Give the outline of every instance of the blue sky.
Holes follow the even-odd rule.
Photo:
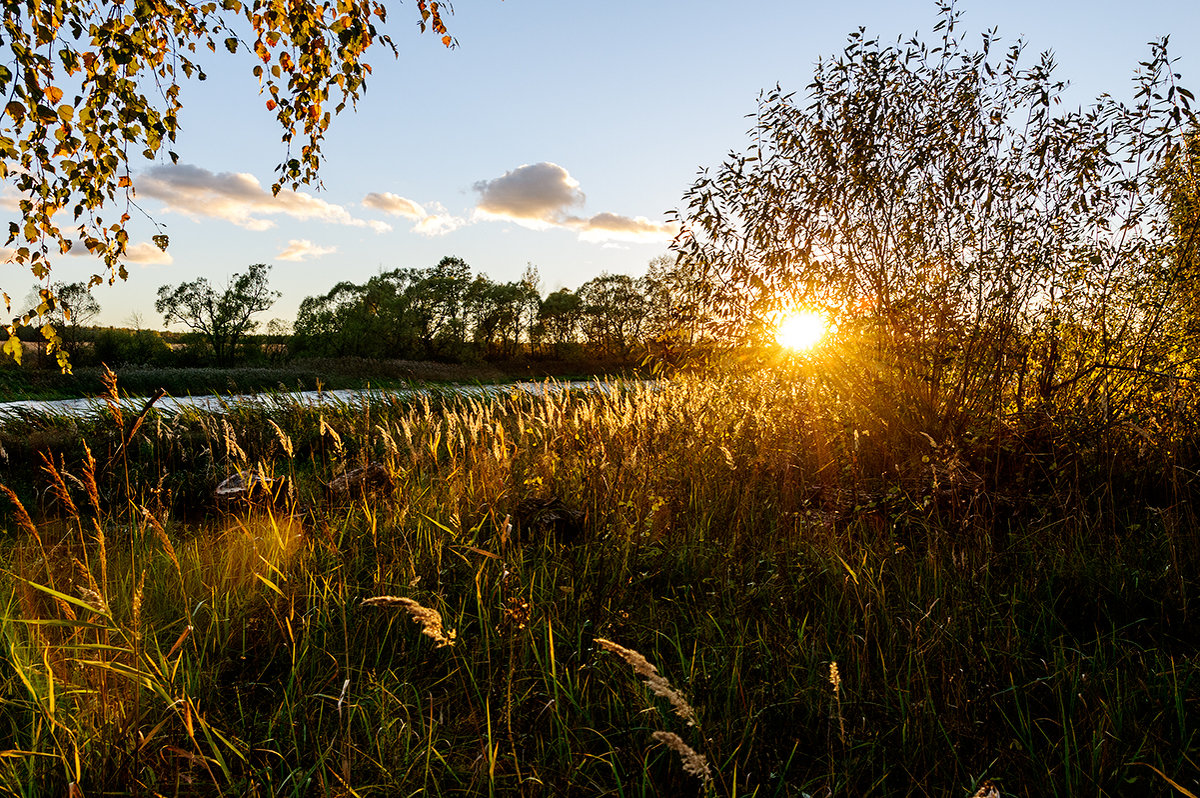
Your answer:
[[[248,56],[211,55],[205,65],[210,80],[185,85],[179,169],[147,161],[134,165],[139,204],[171,235],[170,262],[134,262],[128,282],[97,289],[104,324],[127,324],[136,312],[144,326],[162,326],[152,304],[157,287],[203,275],[219,283],[252,262],[273,263],[272,280],[284,296],[263,318],[292,319],[300,301],[343,280],[363,281],[383,269],[432,266],[444,255],[456,255],[496,280],[516,280],[529,262],[539,267],[545,291],[576,286],[604,271],[640,274],[649,260],[667,249],[666,217],[701,167],[717,165],[728,151],[744,148],[757,93],[776,84],[802,91],[817,58],[840,51],[848,33],[862,26],[885,40],[931,30],[938,12],[933,1],[886,0],[715,2],[704,0],[649,0],[639,4],[568,0],[459,0],[448,23],[460,46],[452,51],[416,32],[414,3],[390,4],[389,29],[402,53],[398,60],[378,51],[364,101],[335,120],[324,147],[323,188],[271,199],[272,169],[284,153],[272,115],[265,110]],[[958,4],[971,39],[995,26],[1005,42],[1025,37],[1030,53],[1054,49],[1072,104],[1086,103],[1102,91],[1127,98],[1132,73],[1151,39],[1168,34],[1185,86],[1200,87],[1200,5],[1193,0],[1164,0],[1139,3],[1011,0],[1003,3],[964,0]],[[79,279],[93,267],[81,258],[62,258],[55,279]],[[130,228],[135,242],[145,245],[154,229],[143,221]],[[3,283],[24,280],[9,264]]]

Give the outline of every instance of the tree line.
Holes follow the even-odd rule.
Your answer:
[[[74,362],[141,363],[155,365],[229,365],[240,362],[291,357],[351,357],[371,359],[430,360],[451,363],[514,361],[528,358],[580,361],[629,361],[652,352],[673,358],[699,340],[701,292],[687,266],[666,254],[652,259],[642,277],[604,273],[578,286],[543,293],[541,276],[532,264],[517,281],[497,282],[452,255],[431,267],[384,270],[362,282],[342,281],[323,294],[304,298],[293,324],[274,318],[262,333],[255,317],[270,309],[280,294],[270,287],[270,265],[254,263],[219,287],[204,278],[160,287],[155,307],[166,325],[182,325],[186,332],[163,334],[153,330],[88,327],[101,308],[84,283],[57,286],[56,293],[63,301],[42,322],[55,324]]]
[[[653,259],[644,275],[637,278],[622,274],[602,274],[572,290],[564,287],[543,295],[538,270],[531,265],[517,281],[497,282],[482,274],[473,274],[469,265],[458,257],[446,257],[433,267],[421,269],[396,269],[379,274],[360,284],[342,281],[325,294],[304,299],[295,322],[293,349],[299,354],[450,361],[505,360],[528,356],[570,359],[583,357],[621,359],[673,339],[690,339],[696,329],[686,313],[692,287],[679,265],[669,255]]]

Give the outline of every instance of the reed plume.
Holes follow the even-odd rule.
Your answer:
[[[412,619],[422,627],[422,633],[435,641],[437,648],[455,645],[455,630],[444,630],[441,614],[433,609],[424,606],[414,600],[405,597],[391,596],[379,596],[366,599],[360,605],[365,606],[392,608],[400,608],[406,611]]]
[[[670,685],[669,681],[659,674],[655,666],[637,651],[627,648],[607,639],[596,638],[595,642],[607,651],[624,659],[643,680],[647,687],[656,695],[667,699],[673,707],[676,714],[686,721],[689,726],[695,726],[695,712],[681,694]]]
[[[657,741],[666,745],[678,754],[684,771],[689,774],[701,779],[706,786],[711,780],[711,772],[705,757],[690,747],[676,733],[661,731],[654,731],[652,737]]]

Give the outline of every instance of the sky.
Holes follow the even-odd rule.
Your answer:
[[[367,59],[374,67],[363,101],[334,120],[323,147],[322,184],[271,197],[274,166],[285,156],[279,129],[252,74],[253,58],[219,52],[201,62],[210,78],[184,84],[178,165],[145,160],[132,164],[138,204],[172,241],[165,255],[148,244],[155,225],[141,217],[132,222],[130,280],[94,289],[102,309],[98,324],[163,328],[153,303],[158,287],[204,276],[219,286],[254,262],[272,264],[271,283],[283,296],[261,319],[293,320],[300,302],[345,280],[361,282],[384,270],[435,265],[443,256],[455,255],[495,281],[517,280],[530,263],[539,269],[543,292],[576,287],[603,272],[641,275],[652,258],[667,251],[672,233],[667,217],[702,168],[717,166],[730,151],[745,149],[758,94],[776,85],[802,93],[818,58],[838,53],[859,26],[886,41],[919,33],[930,42],[938,5],[932,0],[763,0],[753,3],[706,0],[647,0],[638,4],[575,0],[459,0],[447,22],[459,46],[446,50],[435,36],[417,32],[415,2],[389,3],[388,30],[400,51],[398,59],[381,50]],[[1084,106],[1101,93],[1130,98],[1132,73],[1149,52],[1148,41],[1167,35],[1184,86],[1200,87],[1200,4],[1193,0],[1146,0],[1136,3],[1105,0],[959,0],[968,43],[995,27],[1004,43],[1024,38],[1030,58],[1053,49],[1061,78],[1069,80],[1068,104]],[[82,280],[97,267],[84,256],[56,260],[54,280]],[[0,279],[7,291],[34,278],[7,263]]]

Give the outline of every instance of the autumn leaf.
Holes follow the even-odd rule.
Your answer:
[[[20,366],[22,354],[21,340],[16,335],[14,327],[10,326],[8,329],[9,333],[9,337],[3,347],[3,352],[11,356],[16,363]]]

